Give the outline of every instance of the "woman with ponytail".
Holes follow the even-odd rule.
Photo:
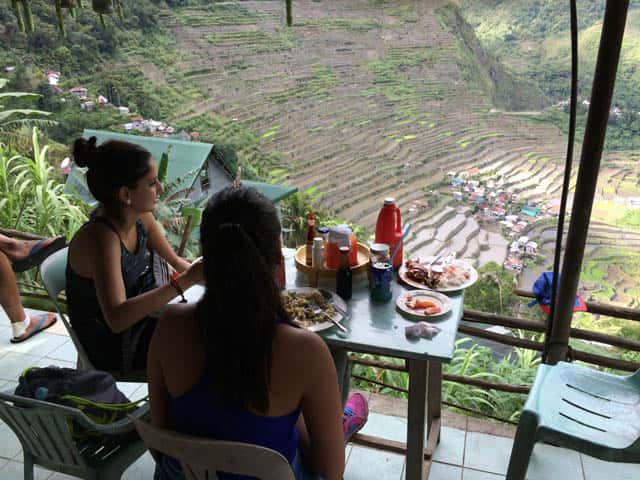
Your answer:
[[[163,189],[157,178],[157,165],[149,152],[138,145],[120,141],[108,141],[98,146],[94,136],[87,140],[81,138],[75,141],[73,151],[75,161],[78,166],[87,168],[87,185],[99,204],[87,223],[79,229],[70,244],[66,274],[66,294],[71,323],[93,365],[100,369],[125,373],[146,368],[147,350],[156,322],[150,315],[159,310],[182,291],[202,280],[202,266],[200,262],[191,264],[178,256],[169,245],[152,213]],[[150,263],[150,250],[165,259],[180,275],[170,284],[157,287]]]
[[[152,422],[156,426],[196,436],[255,444],[280,451],[292,465],[297,479],[322,477],[327,480],[341,480],[344,468],[344,422],[336,371],[329,349],[319,335],[293,326],[284,310],[274,274],[281,254],[280,234],[281,228],[273,203],[253,189],[230,187],[212,196],[204,212],[200,231],[204,266],[205,294],[197,305],[174,305],[160,319],[149,349],[148,375]],[[161,457],[156,469],[156,480],[184,479],[178,462],[168,457]],[[361,412],[360,427],[366,419],[366,412]],[[237,477],[218,475],[222,479]]]

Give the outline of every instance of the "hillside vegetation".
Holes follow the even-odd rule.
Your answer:
[[[568,98],[570,83],[570,24],[568,3],[548,0],[460,0],[461,12],[472,27],[484,48],[494,53],[511,72],[531,79],[554,103]],[[638,138],[640,131],[640,72],[637,68],[640,58],[640,11],[637,4],[631,2],[629,10],[616,81],[613,104],[622,110],[620,117],[612,117],[606,145],[606,149],[637,149],[640,145]],[[579,32],[579,96],[589,100],[604,14],[605,1],[578,0],[577,5]],[[553,112],[546,118],[561,126],[568,124],[567,116]],[[577,121],[579,125],[584,124],[584,116]]]

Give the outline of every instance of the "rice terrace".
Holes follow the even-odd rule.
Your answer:
[[[416,255],[431,255],[451,251],[480,265],[493,261],[509,264],[510,244],[523,235],[538,244],[542,255],[552,240],[567,141],[559,128],[538,118],[543,100],[515,78],[501,100],[491,89],[494,66],[483,72],[474,56],[483,50],[456,8],[436,1],[422,2],[296,2],[294,28],[285,28],[281,2],[252,1],[173,9],[161,14],[162,24],[175,34],[176,49],[183,54],[174,71],[194,82],[206,98],[187,104],[177,113],[176,120],[190,120],[211,114],[256,133],[263,149],[278,162],[269,172],[273,181],[288,183],[313,196],[321,208],[371,230],[383,197],[394,196],[413,226],[406,250]],[[636,159],[617,153],[605,155],[605,167],[600,176],[599,200],[613,203],[638,194]],[[624,228],[606,223],[592,228],[592,257],[610,254]],[[552,257],[548,255],[523,276],[527,287]],[[534,205],[536,217],[521,216],[521,205]],[[511,213],[521,223],[514,228],[503,219]],[[622,292],[608,301],[631,300]],[[515,103],[502,110],[495,105],[511,101]],[[524,112],[506,111],[510,107]],[[630,239],[640,234],[629,232]]]

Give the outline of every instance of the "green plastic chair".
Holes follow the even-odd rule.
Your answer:
[[[258,445],[236,442],[214,440],[186,435],[155,427],[138,418],[132,418],[135,428],[156,459],[158,451],[177,459],[180,463],[187,480],[209,480],[218,478],[216,474],[220,472],[251,477],[263,480],[295,480],[292,469],[285,457],[278,452]]]
[[[48,295],[52,301],[59,316],[64,324],[75,347],[78,353],[77,368],[91,370],[95,369],[78,337],[72,327],[68,318],[64,313],[60,305],[58,297],[61,292],[66,289],[66,269],[68,253],[68,246],[52,254],[43,261],[40,267],[41,278]],[[117,381],[128,382],[147,382],[146,371],[136,371],[125,373],[113,371],[109,372]]]
[[[524,480],[535,443],[541,441],[580,452],[606,461],[617,462],[640,463],[640,370],[629,376],[618,376],[597,371],[578,365],[561,362],[553,366],[544,364],[539,366],[536,377],[521,415],[506,476],[507,480]]]
[[[0,418],[9,426],[19,439],[23,450],[24,462],[24,480],[34,480],[34,465],[84,479],[101,480],[113,480],[120,479],[124,471],[146,451],[146,447],[135,431],[131,418],[139,418],[148,416],[149,409],[148,404],[141,406],[128,418],[106,425],[96,424],[77,409],[14,395],[8,392],[0,392]],[[82,440],[77,440],[72,437],[69,427],[71,422],[87,430],[88,436]]]

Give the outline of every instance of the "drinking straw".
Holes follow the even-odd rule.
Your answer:
[[[391,257],[390,261],[390,265],[393,265],[395,257],[398,253],[403,243],[406,238],[409,231],[411,227],[411,223],[407,223],[405,226],[402,236],[400,240],[396,246]]]

